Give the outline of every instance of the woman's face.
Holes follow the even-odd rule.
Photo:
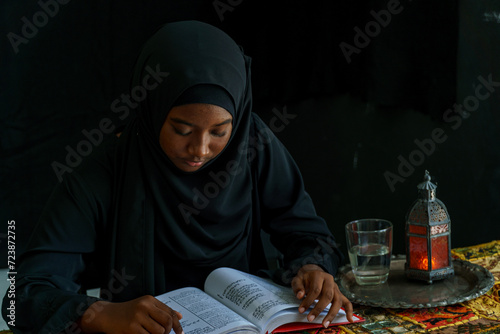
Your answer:
[[[206,104],[189,104],[174,107],[170,110],[161,130],[159,140],[160,145],[167,156],[180,170],[187,172],[192,172],[196,171],[209,161],[217,156],[224,148],[227,144],[231,135],[232,129],[232,115],[225,109],[216,105]]]

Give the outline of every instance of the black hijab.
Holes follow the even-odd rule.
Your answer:
[[[117,157],[112,233],[114,247],[111,251],[111,269],[118,271],[128,268],[142,284],[131,284],[124,297],[136,294],[157,293],[184,285],[201,285],[206,273],[217,267],[227,265],[248,271],[249,255],[249,235],[253,233],[252,224],[251,172],[245,148],[249,138],[251,113],[250,61],[230,37],[217,28],[201,22],[188,21],[167,24],[157,31],[142,49],[135,66],[132,84],[132,92],[139,87],[152,86],[154,71],[158,85],[153,89],[147,90],[147,96],[138,104],[136,120],[131,123],[121,136]],[[234,102],[233,129],[228,144],[222,152],[199,170],[191,173],[181,171],[170,161],[159,145],[159,133],[169,111],[184,91],[198,85],[214,85],[226,91]],[[191,271],[194,266],[200,277],[192,277]]]

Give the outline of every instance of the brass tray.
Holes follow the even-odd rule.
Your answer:
[[[462,260],[453,260],[455,276],[429,284],[423,281],[408,280],[404,273],[404,267],[406,260],[404,256],[399,255],[391,260],[391,266],[387,282],[381,285],[369,286],[361,286],[356,283],[350,264],[341,268],[336,280],[341,292],[353,303],[377,307],[390,308],[424,308],[451,305],[476,298],[486,293],[494,284],[494,277],[488,270],[481,266]]]

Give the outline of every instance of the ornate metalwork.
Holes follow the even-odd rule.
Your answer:
[[[422,283],[415,280],[407,280],[405,272],[405,255],[400,255],[392,259],[389,277],[386,283],[374,286],[362,286],[357,284],[350,265],[342,267],[337,275],[336,281],[342,294],[348,298],[351,302],[368,306],[390,308],[425,308],[450,305],[474,299],[486,293],[495,283],[493,275],[482,266],[461,260],[453,260],[454,275],[436,282],[431,285]]]

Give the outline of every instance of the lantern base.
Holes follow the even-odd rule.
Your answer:
[[[414,269],[409,268],[407,262],[405,265],[405,273],[406,277],[410,279],[421,280],[425,281],[430,284],[437,280],[441,280],[454,275],[454,270],[453,266],[443,268],[435,270],[429,271]]]

